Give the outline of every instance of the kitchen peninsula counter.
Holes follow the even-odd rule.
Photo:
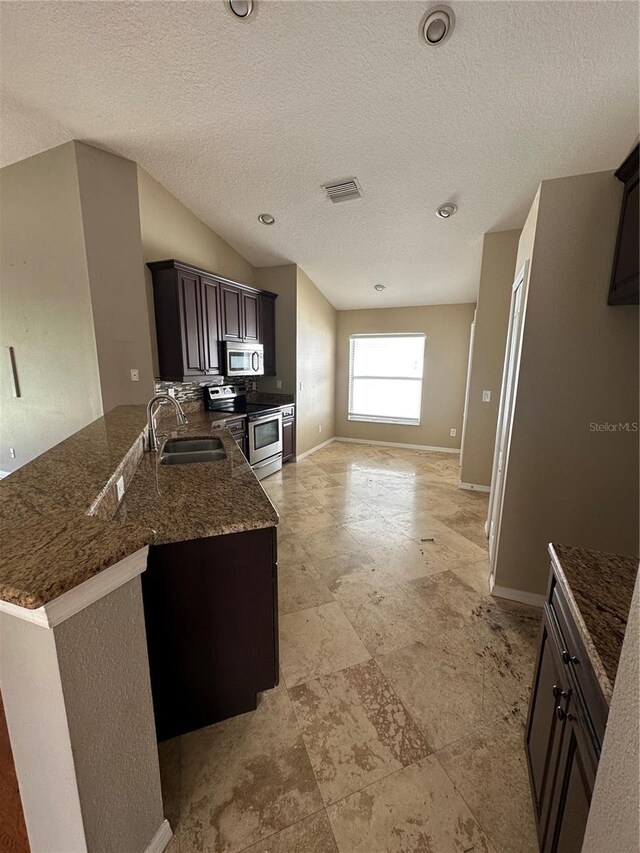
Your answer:
[[[216,462],[174,466],[157,466],[157,454],[144,453],[146,406],[119,406],[0,481],[0,601],[28,609],[39,608],[148,544],[172,542],[277,525],[279,516],[228,432],[222,428],[229,416],[211,412],[189,412],[189,424],[180,430],[180,435],[208,435],[215,429],[226,449],[227,459]],[[123,502],[118,506],[115,481],[124,476],[126,492]]]

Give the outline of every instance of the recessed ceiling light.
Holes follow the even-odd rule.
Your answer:
[[[442,205],[436,209],[436,214],[440,219],[449,219],[455,214],[457,210],[457,206],[452,203]]]
[[[381,284],[376,284],[375,286],[374,284],[374,289],[379,292],[382,292],[384,289],[385,291],[385,285]]]
[[[258,220],[263,224],[268,225],[272,225],[276,222],[273,216],[267,213],[263,213],[258,216]]]
[[[448,40],[455,26],[455,16],[452,10],[447,6],[438,6],[430,8],[421,21],[420,30],[421,37],[425,43],[431,46],[439,46]]]
[[[225,4],[230,12],[237,18],[242,19],[246,19],[250,17],[254,11],[255,4],[254,0],[226,0]]]

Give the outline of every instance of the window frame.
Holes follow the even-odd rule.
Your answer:
[[[394,424],[396,425],[421,426],[423,388],[425,371],[426,349],[426,334],[421,332],[399,332],[397,333],[380,333],[350,334],[349,339],[348,370],[348,393],[347,418],[349,422]],[[399,339],[401,338],[412,338],[421,339],[423,347],[421,366],[421,373],[419,377],[395,376],[354,375],[353,368],[355,349],[355,342],[359,339]],[[417,419],[411,418],[402,418],[387,416],[358,414],[352,411],[354,384],[359,379],[370,379],[394,382],[404,381],[420,383],[418,414]]]

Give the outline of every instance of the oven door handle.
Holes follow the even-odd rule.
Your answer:
[[[269,420],[277,419],[281,421],[282,419],[282,412],[275,412],[270,414],[255,418],[253,418],[249,421],[249,425],[263,422]]]

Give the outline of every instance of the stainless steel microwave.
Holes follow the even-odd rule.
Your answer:
[[[264,358],[263,345],[255,343],[240,343],[226,342],[224,347],[225,365],[225,376],[229,377],[250,376],[264,375]]]

